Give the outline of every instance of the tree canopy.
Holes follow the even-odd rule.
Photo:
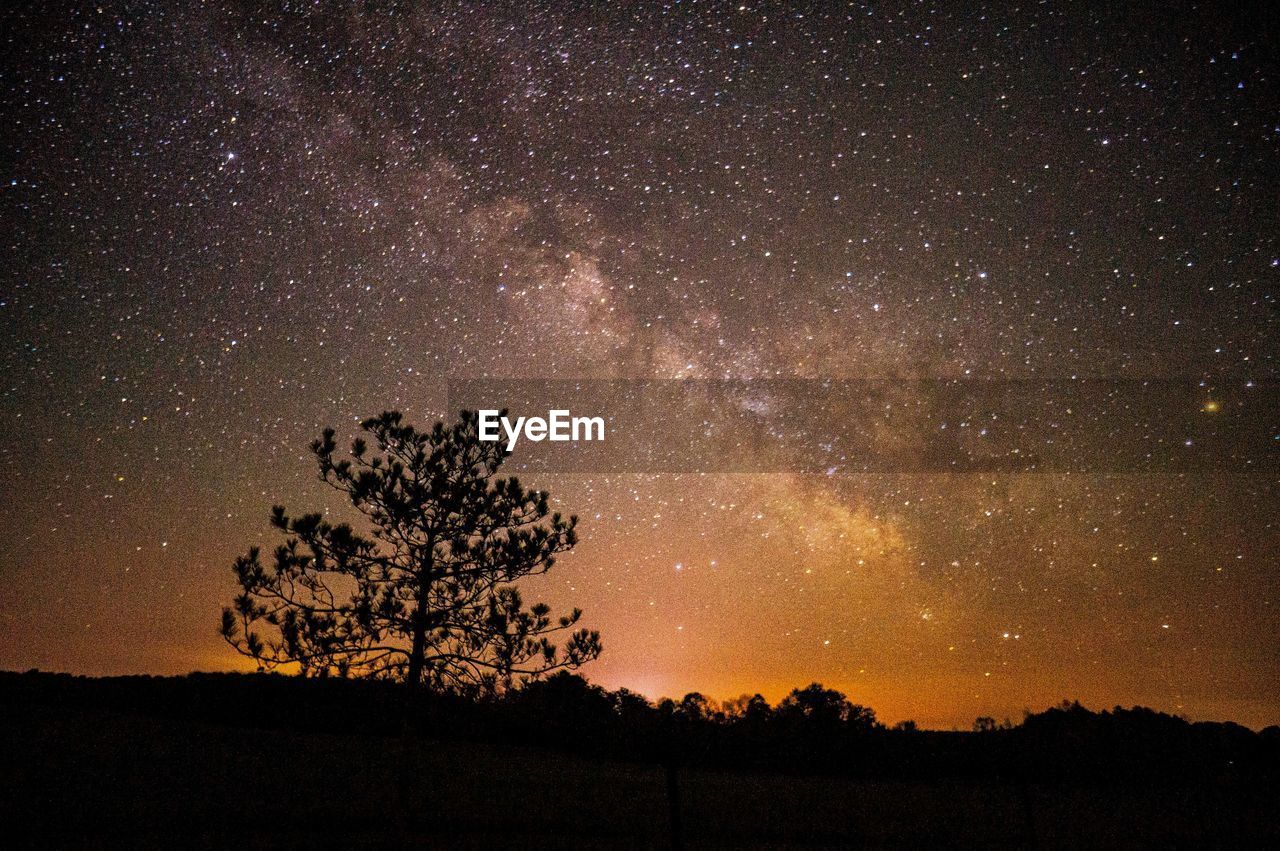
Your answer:
[[[525,489],[516,478],[496,475],[507,454],[501,443],[479,440],[476,414],[465,410],[451,427],[441,422],[421,433],[393,410],[362,422],[363,435],[352,442],[349,457],[338,457],[334,429],[327,429],[311,446],[322,480],[343,494],[367,521],[365,530],[327,520],[320,512],[293,516],[275,505],[270,523],[287,536],[266,566],[257,547],[235,560],[234,569],[240,591],[222,616],[221,635],[265,671],[294,664],[302,675],[391,678],[447,691],[482,693],[505,690],[517,680],[564,668],[574,669],[600,655],[599,632],[577,629],[581,610],[553,619],[546,604],[525,606],[515,581],[550,571],[558,554],[575,546],[577,518],[550,511],[548,492]],[[565,633],[562,648],[551,641],[555,633]]]

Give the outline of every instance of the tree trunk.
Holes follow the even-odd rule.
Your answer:
[[[425,556],[425,562],[417,576],[418,587],[416,597],[416,605],[412,620],[412,641],[407,678],[409,687],[415,688],[421,684],[424,666],[426,642],[427,608],[431,579],[431,570],[434,557],[434,534],[428,536]]]
[[[420,604],[413,617],[413,625],[412,644],[409,659],[407,682],[412,687],[416,687],[421,684],[425,653],[425,617]]]

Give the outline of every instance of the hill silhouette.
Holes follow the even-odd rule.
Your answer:
[[[1195,723],[1141,707],[1095,712],[1070,702],[1001,726],[981,718],[973,731],[933,731],[878,724],[872,711],[814,683],[773,706],[757,696],[719,705],[697,694],[655,704],[625,689],[611,692],[564,672],[489,701],[406,691],[390,683],[233,674],[91,678],[57,674],[0,672],[0,705],[4,708],[8,834],[33,845],[70,837],[96,836],[162,846],[179,836],[189,843],[223,845],[231,838],[255,844],[448,842],[504,845],[529,840],[661,845],[673,841],[910,844],[925,842],[1032,845],[1188,843],[1273,844],[1280,836],[1273,810],[1280,784],[1280,728],[1255,732],[1231,723]]]

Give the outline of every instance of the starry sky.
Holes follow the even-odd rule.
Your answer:
[[[546,470],[531,481],[581,518],[582,543],[526,594],[583,608],[607,649],[584,673],[652,696],[781,694],[815,679],[875,708],[882,719],[949,728],[1076,698],[1096,708],[1137,703],[1195,718],[1280,723],[1280,442],[1276,393],[1280,103],[1272,17],[1200,3],[1173,13],[1139,4],[396,3],[375,13],[356,3],[100,3],[4,12],[1,210],[6,258],[0,283],[0,666],[99,674],[244,669],[216,634],[220,609],[233,593],[232,559],[251,545],[273,546],[269,506],[342,509],[318,481],[306,445],[328,424],[350,437],[360,419],[394,407],[421,425],[447,415],[450,379],[876,380],[892,397],[854,406],[908,461],[860,466],[821,440],[829,403],[807,418],[803,396],[777,403],[770,385],[739,405],[806,461],[751,466],[751,443],[721,468]],[[1020,388],[1003,410],[1035,407],[1016,431],[1020,447],[1079,462],[952,469],[923,450],[946,437],[953,458],[983,443],[983,423],[926,388],[973,380]],[[658,414],[645,427],[659,442],[681,439]]]

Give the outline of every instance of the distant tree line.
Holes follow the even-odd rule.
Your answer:
[[[720,703],[696,693],[655,703],[628,689],[606,690],[566,671],[528,682],[501,695],[483,698],[425,691],[408,692],[389,682],[302,678],[263,674],[195,674],[185,677],[123,677],[99,679],[31,672],[0,674],[0,707],[10,702],[133,713],[268,730],[306,730],[358,735],[417,735],[428,738],[538,746],[592,757],[736,771],[762,771],[904,780],[965,779],[988,782],[1215,783],[1275,783],[1280,780],[1280,728],[1273,726],[1257,733],[1235,723],[1196,723],[1141,707],[1095,712],[1071,702],[1026,716],[1020,723],[994,724],[983,718],[968,731],[925,731],[908,722],[886,727],[871,710],[817,684],[795,690],[774,705],[758,694]]]

